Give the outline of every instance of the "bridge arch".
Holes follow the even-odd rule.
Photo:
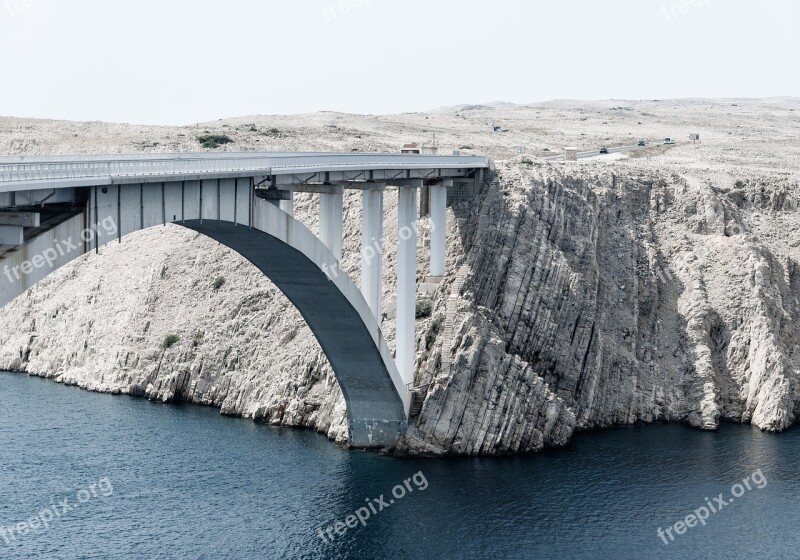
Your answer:
[[[351,446],[359,448],[391,448],[406,429],[411,396],[404,383],[374,315],[361,292],[346,272],[339,269],[339,261],[325,244],[301,223],[272,203],[254,196],[247,201],[246,216],[251,225],[231,221],[195,218],[171,222],[211,238],[233,250],[254,265],[282,291],[302,315],[329,361],[345,398],[348,418],[348,439]],[[133,226],[111,232],[97,224],[105,220],[115,221],[113,216],[104,216],[93,211],[78,215],[21,246],[16,262],[32,262],[55,247],[69,245],[82,248],[53,261],[50,266],[36,267],[32,274],[21,274],[18,267],[5,275],[21,284],[13,291],[22,293],[84,252],[82,234],[94,228],[96,234],[93,240],[97,247],[140,229]],[[126,214],[131,209],[123,205],[121,211]],[[81,227],[94,220],[86,230]],[[144,229],[157,226],[144,224]]]
[[[392,447],[406,428],[410,397],[375,318],[361,292],[346,273],[328,274],[322,271],[335,269],[338,261],[325,244],[301,223],[269,202],[255,199],[252,228],[230,222],[207,220],[188,220],[177,224],[207,236],[237,252],[264,273],[287,297],[300,312],[328,358],[344,395],[347,406],[350,446],[362,448]]]

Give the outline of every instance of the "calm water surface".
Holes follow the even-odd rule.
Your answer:
[[[339,449],[314,432],[258,426],[249,421],[221,417],[217,411],[193,406],[158,405],[139,399],[90,393],[22,375],[0,373],[0,527],[0,558],[204,558],[360,558],[461,559],[465,558],[634,559],[800,559],[800,429],[776,437],[743,426],[725,426],[719,433],[703,433],[679,426],[652,426],[578,435],[569,449],[528,457],[489,459],[401,460]],[[733,485],[760,469],[768,483],[761,489],[755,486],[708,519],[706,526],[693,527],[665,546],[656,529],[669,527],[722,493],[727,502]],[[324,542],[318,532],[383,495],[388,504],[395,486],[421,472],[427,486],[410,481],[411,492],[331,543]],[[28,523],[26,535],[7,531],[44,511],[53,504],[60,510],[48,528]],[[61,514],[64,498],[70,509]]]

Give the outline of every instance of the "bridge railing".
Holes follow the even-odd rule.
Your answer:
[[[237,153],[228,155],[206,154],[183,154],[128,156],[106,156],[73,157],[73,159],[56,159],[35,161],[22,157],[16,162],[7,157],[0,159],[0,182],[36,181],[101,177],[159,176],[235,172],[252,172],[268,174],[290,173],[296,169],[315,169],[320,171],[353,168],[411,169],[416,168],[482,168],[488,166],[488,159],[483,157],[376,154],[253,154]]]
[[[268,173],[270,160],[266,159],[257,160],[253,159],[225,158],[211,160],[201,159],[182,159],[158,159],[130,160],[45,162],[29,163],[0,163],[0,182],[30,181],[106,177],[162,175],[181,175],[195,173],[205,173],[264,170]]]

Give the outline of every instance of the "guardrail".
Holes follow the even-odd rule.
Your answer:
[[[489,158],[465,156],[435,156],[380,154],[338,154],[278,153],[258,154],[234,153],[225,155],[213,154],[161,154],[113,156],[63,156],[33,161],[23,156],[17,159],[6,157],[0,158],[0,183],[103,177],[160,176],[211,173],[240,172],[261,172],[268,174],[292,173],[292,169],[316,168],[321,171],[368,167],[393,169],[402,168],[485,168],[489,166]]]

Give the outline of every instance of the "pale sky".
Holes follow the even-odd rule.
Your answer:
[[[519,0],[0,0],[0,115],[159,124],[184,124],[245,115],[298,113],[331,110],[358,113],[392,113],[427,110],[446,105],[500,101],[524,103],[558,99],[660,99],[686,97],[745,97],[800,96],[800,73],[797,69],[800,2],[794,0],[553,0],[546,2]]]

